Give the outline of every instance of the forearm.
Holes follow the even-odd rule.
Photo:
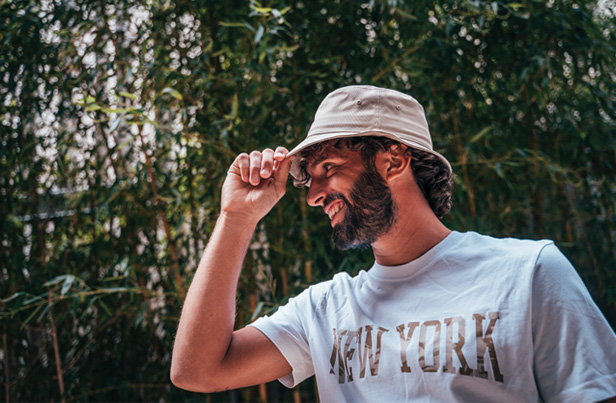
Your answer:
[[[267,149],[262,152],[253,151],[250,155],[243,153],[238,156],[230,167],[221,192],[221,213],[188,292],[182,312],[174,347],[171,370],[171,379],[176,386],[194,391],[211,391],[253,384],[290,371],[288,363],[269,339],[257,330],[252,328],[240,330],[234,335],[236,292],[239,275],[253,233],[259,220],[266,215],[285,193],[290,164],[286,149],[280,147],[275,150]]]
[[[193,376],[206,375],[208,370],[214,370],[223,360],[231,342],[234,324],[237,283],[245,255],[256,224],[245,219],[234,218],[222,213],[218,220],[191,284],[182,312],[174,347],[172,363],[172,376],[180,377],[186,374]]]

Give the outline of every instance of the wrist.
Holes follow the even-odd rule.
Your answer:
[[[260,220],[258,218],[254,218],[252,215],[239,212],[233,212],[222,210],[220,213],[218,220],[218,224],[226,228],[240,230],[248,232],[253,233],[257,225]]]

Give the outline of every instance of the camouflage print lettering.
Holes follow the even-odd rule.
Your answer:
[[[486,349],[487,348],[489,352],[491,365],[494,375],[494,380],[500,382],[504,382],[503,376],[500,371],[494,343],[492,337],[492,333],[497,320],[499,319],[499,312],[491,312],[487,314],[490,320],[484,338],[483,333],[483,320],[485,319],[485,315],[481,314],[473,314],[473,317],[476,322],[477,359],[477,370],[472,371],[474,376],[487,379],[488,378],[488,374],[484,366],[484,360]]]
[[[415,329],[419,326],[419,322],[410,322],[408,325],[409,329],[406,338],[404,335],[405,324],[401,324],[396,327],[396,329],[399,333],[401,346],[400,349],[400,354],[402,365],[400,370],[404,373],[410,373],[411,369],[407,361],[407,349]]]
[[[337,340],[337,333],[335,328],[333,328],[333,345],[332,352],[330,358],[330,364],[331,366],[329,374],[335,374],[334,367],[338,353],[339,350]]]
[[[357,343],[358,347],[358,356],[360,363],[360,378],[365,378],[366,366],[366,361],[365,357],[366,351],[366,346],[363,347],[363,349],[364,353],[362,354],[362,335],[363,327],[358,328],[358,339]]]
[[[351,363],[356,351],[360,364],[360,378],[365,378],[367,363],[372,376],[377,376],[380,359],[381,349],[381,341],[383,333],[390,331],[381,327],[377,328],[376,343],[376,348],[373,352],[373,343],[372,334],[373,326],[365,325],[366,336],[364,345],[362,347],[362,338],[363,328],[360,327],[357,331],[343,330],[339,330],[333,329],[333,346],[330,361],[331,367],[329,373],[336,376],[336,370],[335,365],[338,360],[338,380],[340,384],[353,381],[353,370]],[[353,340],[356,340],[357,349],[352,347]],[[346,335],[346,341],[342,341]]]
[[[330,359],[331,368],[329,373],[335,375],[335,367],[334,367],[336,360],[338,360],[339,368],[338,367],[339,383],[341,384],[345,382],[345,375],[347,372],[346,366],[346,362],[343,358],[341,350],[342,338],[347,332],[346,330],[341,330],[337,332],[335,328],[333,330],[334,340],[332,352]]]
[[[352,340],[357,338],[359,331],[347,331],[347,338],[345,343],[343,357],[344,355],[345,364],[344,366],[347,370],[347,381],[349,382],[353,381],[352,367],[349,366],[349,361],[351,361],[353,357],[355,350],[354,348],[349,348]]]
[[[453,351],[454,349],[462,367],[459,370],[459,374],[466,375],[471,375],[473,370],[469,367],[465,357],[463,354],[462,349],[465,343],[465,321],[460,315],[452,318],[446,318],[444,321],[447,327],[446,346],[446,363],[443,367],[443,372],[455,373],[456,369],[453,365]],[[458,324],[458,340],[454,345],[453,340],[453,330],[454,324]]]
[[[373,326],[369,325],[365,325],[366,333],[366,337],[363,354],[359,351],[358,354],[360,361],[360,378],[365,378],[365,373],[366,363],[368,363],[370,368],[370,372],[372,376],[377,376],[380,359],[381,349],[381,339],[384,332],[388,332],[390,330],[380,327],[378,329],[376,339],[376,350],[373,354],[372,334]]]
[[[437,320],[432,320],[422,323],[420,331],[419,352],[419,365],[424,372],[437,372],[439,367],[440,345],[440,337],[441,323]],[[432,346],[433,354],[432,365],[427,365],[425,361],[426,341],[427,328],[432,326],[436,327],[432,341]]]
[[[490,312],[486,314],[480,313],[473,314],[477,354],[477,369],[470,368],[463,351],[466,341],[466,322],[462,316],[455,316],[443,319],[447,330],[445,338],[445,361],[442,367],[443,373],[469,375],[485,379],[493,377],[495,381],[503,383],[504,377],[500,369],[493,337],[494,328],[500,317],[498,312]],[[334,376],[338,375],[339,384],[354,381],[353,361],[356,356],[359,363],[359,379],[365,378],[367,367],[371,376],[378,376],[380,361],[382,336],[390,330],[378,326],[374,339],[373,332],[376,328],[372,325],[366,325],[354,330],[340,330],[333,327],[333,344],[330,360],[331,367],[329,373]],[[402,323],[396,327],[400,341],[400,368],[402,373],[412,373],[409,363],[408,350],[416,329],[420,327],[418,346],[418,366],[425,372],[438,372],[440,365],[441,320],[427,320],[419,326],[420,322]],[[488,372],[485,367],[486,353],[488,354],[492,371]],[[461,368],[454,366],[454,351]],[[487,315],[489,321],[484,335],[484,321]],[[426,360],[426,351],[430,352],[430,347],[432,352],[431,359]],[[457,339],[454,343],[454,329],[457,325]],[[433,333],[427,333],[433,329]]]

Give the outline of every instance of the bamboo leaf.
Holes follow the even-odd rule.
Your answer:
[[[61,291],[61,295],[65,295],[70,289],[75,279],[75,276],[73,275],[67,275],[62,286]]]
[[[49,307],[49,305],[38,305],[22,323],[20,327],[21,330],[23,330],[27,324],[29,324],[39,311],[45,306]],[[44,311],[43,314],[47,312],[45,311]]]
[[[22,300],[25,299],[26,295],[26,293],[22,291],[20,291],[13,294],[9,297],[5,299],[2,299],[1,301],[6,304],[12,301],[14,301],[21,298]]]
[[[176,90],[172,88],[167,87],[162,90],[162,93],[171,95],[172,97],[176,99],[181,100],[183,99],[182,95]]]
[[[43,284],[44,287],[49,287],[53,285],[57,284],[66,280],[69,275],[60,275],[48,281]]]
[[[252,322],[253,321],[258,317],[261,312],[262,308],[263,308],[264,304],[261,300],[256,306],[254,312],[252,313],[250,321]]]
[[[116,118],[112,124],[109,128],[109,131],[114,131],[118,126],[121,120],[120,118]]]
[[[257,31],[254,38],[254,43],[259,43],[261,40],[265,31],[265,27],[260,24],[259,25]]]
[[[231,27],[246,28],[252,30],[250,31],[254,31],[254,28],[253,27],[243,22],[220,22],[219,24],[222,26],[227,27]]]
[[[488,134],[492,131],[493,127],[492,125],[491,125],[484,128],[479,132],[471,138],[470,143],[475,143],[486,136]]]
[[[143,301],[141,305],[141,309],[135,321],[135,326],[139,326],[141,323],[147,311],[147,302],[145,301]]]
[[[102,299],[97,299],[96,301],[98,304],[105,312],[108,316],[113,316],[113,315],[110,308],[108,306]]]
[[[137,100],[137,96],[133,94],[126,92],[122,91],[118,93],[120,94],[118,95],[124,96],[122,97],[128,98],[132,100]]]

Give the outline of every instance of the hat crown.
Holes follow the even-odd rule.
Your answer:
[[[376,132],[387,133],[399,138],[405,143],[422,148],[432,150],[432,143],[423,107],[411,96],[394,90],[364,85],[343,87],[330,93],[322,102],[316,112],[314,121],[308,133],[307,137],[331,134],[357,135],[369,132]]]

